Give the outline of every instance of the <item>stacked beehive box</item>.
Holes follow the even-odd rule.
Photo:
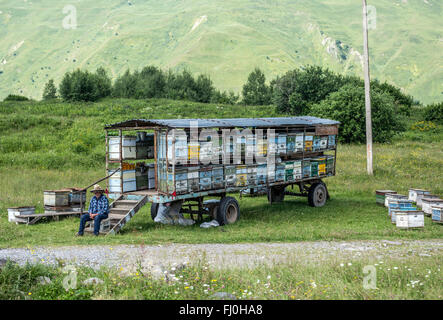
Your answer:
[[[153,158],[154,154],[154,150],[153,135],[144,135],[144,140],[141,140],[140,137],[132,136],[123,136],[121,140],[122,144],[122,148],[121,153],[123,159],[146,159]],[[109,138],[109,160],[120,160],[120,137],[114,136]]]
[[[430,216],[432,215],[432,207],[438,206],[442,206],[443,204],[443,199],[437,198],[423,198],[422,201],[422,209],[425,214],[425,215]]]
[[[398,192],[391,190],[376,190],[376,203],[380,205],[384,205],[386,196],[388,194],[395,194]]]
[[[73,212],[81,212],[81,206],[85,207],[86,199],[86,190],[83,190],[79,188],[67,188],[69,189],[66,189],[70,191],[69,196],[69,201],[70,211]]]
[[[423,228],[424,226],[424,215],[422,211],[409,211],[406,210],[402,211],[397,211],[396,216],[396,226],[399,228],[405,229],[414,228]]]
[[[65,212],[69,212],[71,209],[69,203],[69,197],[71,192],[66,189],[62,190],[50,190],[44,191],[44,205],[45,213]]]
[[[396,216],[397,212],[402,211],[413,211],[417,209],[413,206],[413,205],[412,201],[407,199],[393,199],[389,201],[389,203],[388,212],[390,217],[393,224],[396,224]]]
[[[199,170],[201,168],[198,166],[188,167],[188,191],[191,192],[198,192],[200,189]]]
[[[212,189],[220,189],[224,188],[225,183],[224,182],[224,169],[222,165],[214,165],[212,168]]]
[[[387,207],[391,222],[399,228],[407,229],[410,228],[424,228],[424,216],[427,215],[432,217],[432,221],[440,223],[442,222],[443,199],[436,195],[432,195],[428,190],[410,188],[408,196],[398,194],[392,190],[376,190],[376,204],[383,204]],[[415,202],[417,207],[413,206]]]
[[[114,174],[115,170],[108,170],[108,175],[113,174],[109,179],[109,193],[115,193],[128,192],[137,190],[137,177],[135,165],[125,164],[127,165],[123,167],[123,171],[119,171]],[[121,180],[121,176],[124,178]],[[123,186],[121,185],[123,182]]]
[[[423,199],[439,199],[441,198],[437,195],[432,194],[428,193],[426,194],[417,194],[416,197],[416,201],[415,201],[418,207],[422,208],[422,203]]]
[[[160,138],[159,142],[158,165],[158,190],[170,193],[182,194],[186,192],[194,192],[221,189],[228,187],[252,187],[277,182],[286,182],[290,183],[310,178],[322,177],[334,174],[335,162],[335,157],[331,155],[316,156],[322,151],[335,148],[336,135],[318,135],[312,133],[289,132],[291,133],[276,133],[274,143],[268,143],[267,137],[259,138],[241,136],[231,140],[224,146],[222,138],[214,145],[209,138],[202,142],[191,142],[168,136],[168,152],[166,156],[161,153],[162,148],[165,144],[166,139]],[[248,159],[254,159],[258,162],[256,156],[263,157],[275,151],[276,157],[276,163],[249,163]],[[238,164],[221,165],[207,164],[216,160],[222,160],[226,158]],[[184,163],[168,164],[167,158],[175,157],[186,158]],[[166,175],[167,182],[162,182]],[[167,168],[166,174],[162,173]],[[312,151],[318,153],[313,155]]]

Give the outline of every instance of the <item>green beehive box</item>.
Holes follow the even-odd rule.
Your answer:
[[[311,177],[313,177],[318,176],[318,161],[311,161]]]

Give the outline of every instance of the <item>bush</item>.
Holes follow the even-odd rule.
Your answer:
[[[401,92],[400,88],[397,87],[386,82],[382,83],[375,79],[371,81],[371,90],[378,90],[382,92],[388,93],[393,99],[394,103],[396,107],[396,111],[401,114],[409,117],[411,114],[411,107],[418,102],[413,101],[413,97],[405,94]]]
[[[436,103],[428,105],[424,110],[424,119],[427,121],[434,121],[443,124],[443,102],[439,102],[441,103]]]
[[[437,128],[435,124],[431,121],[417,121],[419,122],[415,122],[411,127],[411,130],[415,131],[419,131],[424,132],[431,131],[435,132]]]
[[[62,98],[66,101],[95,101],[108,96],[111,94],[111,81],[106,72],[103,68],[99,68],[95,74],[87,71],[83,71],[79,69],[71,73],[66,73],[60,85],[59,91]]]
[[[28,101],[30,100],[26,97],[19,95],[15,95],[11,94],[7,96],[4,100],[5,101]]]
[[[279,111],[289,113],[295,115],[304,115],[309,113],[309,110],[312,105],[318,103],[327,97],[332,92],[336,92],[345,82],[345,78],[319,66],[307,66],[306,68],[302,68],[287,72],[284,76],[276,78],[273,84],[273,101]]]
[[[228,104],[233,105],[237,104],[240,98],[238,94],[237,96],[233,91],[225,92],[227,91],[221,92],[217,90],[214,90],[214,92],[211,98],[211,103]]]
[[[332,93],[324,100],[312,107],[310,114],[315,116],[333,119],[341,122],[339,138],[341,142],[351,142],[362,143],[366,141],[365,102],[365,98],[364,87],[349,84],[344,86],[336,92]],[[401,122],[395,111],[394,99],[387,93],[376,91],[371,91],[372,113],[373,137],[373,142],[384,142],[388,141],[398,132],[404,130],[404,126]]]

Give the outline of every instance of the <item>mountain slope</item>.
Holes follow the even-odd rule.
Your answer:
[[[154,64],[166,70],[187,68],[193,72],[209,74],[218,88],[239,91],[251,70],[257,66],[263,69],[268,80],[298,66],[309,64],[319,64],[340,72],[362,76],[361,57],[362,47],[361,2],[353,0],[304,1],[282,0],[153,0],[143,1],[97,0],[93,2],[82,0],[70,1],[77,11],[77,29],[63,29],[62,22],[69,13],[63,13],[66,2],[54,0],[28,1],[0,0],[0,99],[10,93],[17,93],[40,99],[44,83],[52,77],[58,83],[65,72],[79,67],[94,70],[99,66],[107,68],[114,77],[128,68],[137,69],[149,64]],[[368,3],[376,7],[376,30],[370,30],[371,66],[372,76],[395,84],[425,103],[443,99],[443,41],[440,0],[375,0]]]

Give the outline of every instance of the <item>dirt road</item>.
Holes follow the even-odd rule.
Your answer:
[[[230,244],[174,244],[138,246],[134,245],[45,247],[0,249],[0,259],[10,259],[20,264],[31,263],[57,264],[61,261],[68,264],[98,268],[102,266],[115,267],[126,274],[132,272],[138,268],[159,276],[171,267],[195,263],[205,260],[212,268],[251,268],[262,265],[273,265],[293,261],[311,263],[321,262],[322,259],[334,259],[338,261],[351,261],[369,257],[380,260],[386,260],[395,257],[426,256],[443,255],[443,239],[434,240],[392,241],[385,240],[329,242],[325,241],[288,243],[252,243]]]

